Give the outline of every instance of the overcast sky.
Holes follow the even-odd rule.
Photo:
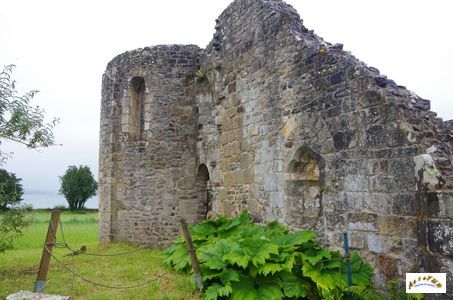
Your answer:
[[[209,43],[214,32],[215,20],[231,1],[227,0],[104,1],[86,0],[68,1],[54,0],[0,0],[0,65],[15,64],[14,76],[21,91],[36,89],[40,90],[34,102],[44,108],[48,117],[58,117],[62,120],[55,131],[57,143],[64,145],[40,150],[30,150],[2,141],[2,151],[15,151],[14,158],[10,160],[5,168],[22,178],[26,192],[57,192],[59,187],[58,176],[63,174],[67,166],[83,164],[89,165],[97,178],[98,168],[98,140],[102,74],[108,62],[116,55],[131,49],[160,44],[196,44],[203,48]],[[288,0],[298,11],[306,26],[330,43],[344,43],[344,48],[369,65],[376,67],[385,75],[424,98],[431,100],[432,108],[443,119],[453,119],[453,17],[453,0],[386,0],[374,1],[352,0]]]

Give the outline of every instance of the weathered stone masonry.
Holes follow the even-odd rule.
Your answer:
[[[178,220],[182,217],[193,223],[212,214],[234,215],[243,210],[249,211],[258,221],[276,220],[293,228],[310,228],[316,230],[321,241],[332,248],[341,248],[342,231],[349,231],[351,245],[376,266],[378,280],[389,279],[411,271],[449,272],[452,279],[453,217],[452,123],[440,120],[429,109],[429,101],[420,98],[344,51],[341,44],[332,45],[305,28],[296,10],[279,0],[235,0],[216,21],[214,39],[205,49],[179,45],[150,47],[120,54],[109,63],[103,78],[100,155],[100,235],[102,241],[126,241],[160,247],[168,244],[178,233]]]

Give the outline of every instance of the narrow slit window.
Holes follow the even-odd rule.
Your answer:
[[[135,140],[143,140],[144,120],[144,103],[145,83],[144,78],[140,77],[133,77],[130,83],[129,94],[130,99],[129,110],[129,117],[128,124],[130,137]]]

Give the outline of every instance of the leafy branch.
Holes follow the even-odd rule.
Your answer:
[[[0,74],[0,139],[7,139],[24,145],[29,148],[47,147],[55,144],[53,130],[56,125],[60,120],[55,118],[47,124],[44,120],[44,110],[38,106],[32,106],[31,102],[33,98],[39,91],[33,90],[21,95],[17,93],[15,81],[12,78],[12,71],[15,65],[9,65],[4,67]],[[0,156],[4,158],[6,154],[0,152]]]

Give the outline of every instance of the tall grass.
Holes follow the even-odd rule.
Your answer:
[[[70,252],[66,249],[54,248],[53,252],[62,262],[82,276],[99,283],[110,285],[133,285],[144,282],[149,279],[156,279],[141,288],[125,290],[117,290],[96,286],[86,282],[76,277],[52,259],[45,289],[45,293],[68,295],[76,299],[198,299],[192,288],[192,283],[188,281],[184,275],[175,273],[164,266],[161,252],[157,250],[141,249],[125,256],[99,257],[82,255],[64,256]],[[50,211],[34,211],[31,216],[33,220],[32,224],[26,231],[23,236],[14,242],[14,250],[10,250],[0,256],[0,299],[20,290],[32,290],[35,281],[50,217]],[[65,211],[60,215],[65,238],[72,249],[79,249],[82,245],[87,247],[87,252],[102,253],[115,253],[124,252],[136,248],[136,246],[124,244],[117,244],[99,245],[98,240],[98,214],[94,212],[78,213]],[[57,242],[63,242],[62,228],[58,228],[57,235]],[[155,277],[162,274],[167,274],[161,277]]]

